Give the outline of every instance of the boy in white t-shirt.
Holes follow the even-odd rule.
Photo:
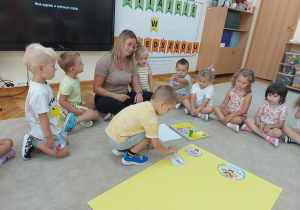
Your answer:
[[[91,127],[93,124],[92,120],[97,120],[99,116],[94,103],[82,104],[81,94],[80,83],[79,79],[77,75],[83,72],[84,65],[81,58],[79,53],[75,52],[65,52],[60,55],[60,59],[58,61],[59,66],[65,71],[65,75],[60,84],[57,99],[59,103],[59,109],[61,118],[65,120],[65,125],[68,123],[73,125],[67,130],[64,132],[69,132],[78,123],[85,127]]]
[[[24,137],[22,149],[22,157],[27,160],[31,158],[31,153],[36,147],[49,155],[56,157],[63,157],[68,155],[69,150],[67,145],[69,141],[68,137],[66,137],[67,133],[62,131],[59,120],[60,116],[57,102],[54,94],[50,86],[46,81],[53,79],[56,70],[55,65],[58,56],[52,48],[47,48],[35,43],[26,47],[25,53],[23,59],[24,63],[33,75],[32,81],[30,81],[28,94],[26,100],[25,108],[26,120],[30,125],[29,136],[27,133]]]

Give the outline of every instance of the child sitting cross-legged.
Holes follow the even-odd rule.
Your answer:
[[[84,65],[81,58],[79,53],[75,52],[65,52],[60,55],[60,59],[58,61],[59,66],[65,71],[65,75],[60,84],[57,99],[59,103],[59,107],[61,118],[65,120],[65,132],[70,132],[75,126],[78,123],[85,127],[91,127],[93,124],[92,120],[97,120],[99,115],[97,111],[95,111],[96,108],[94,103],[86,104],[82,104],[81,94],[80,83],[79,79],[77,75],[83,72]]]
[[[169,112],[169,110],[175,107],[177,100],[177,94],[170,86],[162,85],[154,92],[150,101],[144,102],[129,106],[118,113],[110,122],[105,131],[110,145],[113,149],[112,152],[116,155],[124,156],[121,161],[124,165],[142,165],[148,162],[148,157],[137,153],[146,146],[148,143],[148,150],[152,148],[152,147],[158,151],[169,155],[177,151],[175,148],[171,147],[165,148],[160,142],[158,138],[159,134],[159,126],[158,117]]]

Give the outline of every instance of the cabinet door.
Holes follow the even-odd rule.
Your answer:
[[[224,47],[220,49],[218,57],[218,60],[215,66],[215,70],[216,70],[214,74],[226,74],[233,73],[240,69],[241,67],[243,57],[244,53],[244,48],[234,48]]]

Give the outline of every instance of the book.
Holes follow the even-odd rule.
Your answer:
[[[192,140],[200,139],[201,138],[207,137],[210,135],[206,133],[198,128],[187,122],[178,124],[168,126],[184,138],[189,141]],[[189,136],[191,126],[193,127],[193,131],[191,136]]]

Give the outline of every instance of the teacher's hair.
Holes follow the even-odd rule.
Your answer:
[[[115,64],[117,64],[120,58],[121,49],[122,47],[125,43],[127,39],[132,38],[136,39],[137,42],[137,38],[135,34],[130,30],[123,30],[119,36],[118,37],[111,51],[112,55],[112,60],[113,60]],[[136,68],[136,62],[134,56],[135,53],[133,51],[132,54],[126,57],[126,66],[128,71],[131,72]]]

